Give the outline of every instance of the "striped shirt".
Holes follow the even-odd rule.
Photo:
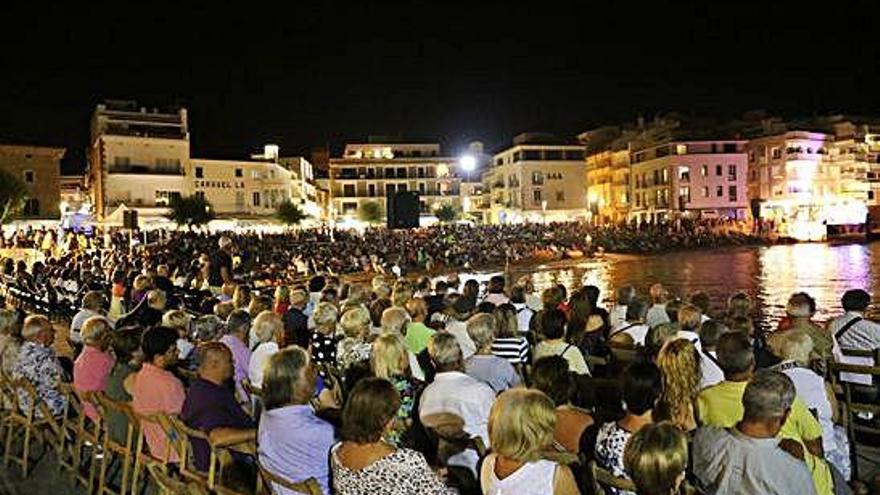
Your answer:
[[[494,355],[507,360],[511,365],[524,364],[528,362],[529,349],[529,345],[527,341],[524,337],[500,337],[495,339],[492,345],[491,350]]]

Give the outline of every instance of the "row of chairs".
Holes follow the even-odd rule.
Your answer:
[[[147,415],[135,413],[129,404],[112,400],[102,393],[77,393],[68,383],[60,386],[68,402],[62,415],[54,416],[39,396],[33,384],[23,379],[14,380],[0,372],[0,436],[3,440],[3,462],[6,467],[11,462],[21,467],[22,477],[27,478],[37,463],[50,451],[55,451],[59,469],[71,473],[76,484],[83,486],[88,494],[107,495],[136,495],[143,492],[150,481],[158,486],[161,495],[180,493],[235,495],[242,493],[223,485],[223,469],[230,462],[232,450],[256,454],[256,444],[252,442],[243,446],[225,445],[213,440],[209,434],[189,427],[176,416],[163,414]],[[321,495],[320,487],[314,478],[294,484],[258,465],[257,495],[273,493],[280,487],[309,495]],[[165,450],[158,459],[146,451],[144,425],[158,425],[166,437]],[[199,472],[192,464],[191,438],[207,442],[210,454],[208,473]],[[106,419],[114,416],[125,419],[126,426],[123,438],[115,438]],[[173,470],[164,460],[170,457],[173,448],[180,461]],[[99,419],[93,421],[84,413],[89,405],[96,410]],[[37,446],[40,454],[33,458]]]

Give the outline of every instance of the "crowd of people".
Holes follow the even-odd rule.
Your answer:
[[[274,237],[179,234],[136,249],[88,250],[91,239],[63,256],[36,264],[0,263],[9,283],[37,290],[48,285],[79,297],[80,305],[62,330],[74,350],[70,360],[57,352],[58,325],[45,316],[16,309],[0,309],[0,369],[8,378],[31,381],[47,414],[64,415],[67,399],[59,384],[69,380],[77,391],[103,394],[143,415],[168,414],[226,444],[251,444],[254,448],[236,453],[224,473],[248,486],[258,466],[291,483],[314,479],[324,494],[518,493],[592,494],[596,486],[589,465],[618,479],[624,488],[609,488],[614,494],[847,494],[853,484],[850,443],[840,425],[836,397],[826,381],[827,362],[847,359],[842,349],[873,350],[880,347],[880,326],[864,316],[871,297],[863,290],[850,290],[841,298],[845,313],[824,325],[814,321],[815,301],[806,293],[792,294],[785,317],[771,333],[755,330],[755,308],[746,294],[733,294],[724,307],[714,307],[704,293],[674,296],[659,283],[642,292],[633,287],[618,287],[612,306],[605,309],[597,286],[553,286],[536,295],[528,276],[515,282],[496,275],[486,286],[451,275],[434,280],[377,274],[371,280],[344,280],[328,273],[295,280],[271,275],[291,265],[291,250],[310,250],[341,273],[355,269],[357,255],[373,256],[384,247],[407,259],[425,250],[440,263],[456,266],[511,253],[522,257],[537,243],[569,250],[585,239],[577,226],[543,226],[482,228],[480,243],[458,242],[478,231],[456,226],[405,234],[377,230],[367,243],[358,234],[312,231]],[[143,432],[150,455],[173,466],[181,461],[162,427],[145,421]],[[107,422],[109,434],[124,437],[129,418],[85,408],[89,420]],[[209,449],[202,439],[192,438],[193,466],[204,471],[210,466]],[[641,235],[631,230],[591,231],[593,243]],[[683,239],[704,238],[682,229]]]

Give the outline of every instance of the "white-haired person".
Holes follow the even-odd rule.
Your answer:
[[[849,480],[851,470],[848,440],[844,428],[835,426],[837,406],[836,399],[832,387],[810,367],[814,341],[805,332],[793,331],[783,331],[778,338],[772,340],[773,352],[783,361],[773,368],[783,373],[791,379],[795,387],[797,396],[817,418],[822,429],[822,446],[825,459],[837,468],[845,479]]]
[[[178,355],[179,360],[183,361],[188,359],[196,346],[190,340],[190,333],[192,316],[183,310],[172,310],[166,312],[162,318],[162,326],[168,327],[178,331],[179,336],[177,341]]]
[[[371,344],[367,341],[370,331],[371,320],[369,311],[362,305],[357,305],[344,312],[339,322],[339,326],[344,336],[338,343],[336,357],[338,365],[341,371],[345,371],[353,365],[360,362],[367,362],[370,358]]]
[[[321,364],[336,364],[336,355],[339,338],[337,335],[337,327],[339,315],[338,309],[334,304],[327,302],[321,302],[317,304],[312,315],[315,325],[310,341],[310,348],[312,360],[316,365]]]
[[[493,451],[483,461],[480,478],[483,495],[500,495],[510,493],[568,495],[580,494],[572,471],[566,466],[542,458],[541,452],[551,448],[557,419],[553,402],[539,390],[521,388],[509,390],[499,395],[492,406],[488,428]]]
[[[381,334],[390,333],[396,335],[405,343],[404,339],[406,328],[411,319],[407,311],[402,307],[397,307],[393,306],[384,310],[381,315],[380,324]],[[421,381],[425,381],[425,375],[415,355],[407,349],[409,364],[412,376]]]
[[[40,400],[47,405],[50,415],[59,416],[63,414],[67,405],[67,398],[61,391],[59,387],[64,378],[64,373],[52,346],[54,342],[55,331],[47,317],[40,315],[31,315],[26,318],[22,327],[22,337],[24,341],[20,349],[17,361],[11,372],[11,379],[24,379],[33,384]],[[25,394],[20,394],[21,407],[25,410],[30,407],[30,397]],[[36,409],[36,418],[43,418],[43,413],[40,407]]]
[[[266,364],[271,356],[279,351],[284,340],[284,329],[281,315],[265,309],[254,318],[251,328],[257,339],[258,343],[251,354],[249,364],[248,377],[251,384],[257,388],[261,387]]]
[[[486,384],[464,373],[465,368],[461,348],[453,335],[443,332],[438,332],[429,339],[428,351],[436,372],[433,382],[427,386],[421,396],[419,411],[422,422],[427,426],[433,423],[432,417],[455,415],[463,422],[463,431],[470,436],[480,436],[488,447],[489,439],[487,427],[490,409],[495,397],[495,392]],[[447,461],[447,465],[468,468],[475,476],[478,458],[476,451],[469,449],[453,455]]]
[[[481,313],[473,316],[467,321],[467,332],[477,348],[477,352],[464,362],[467,374],[487,384],[497,393],[501,392],[509,388],[517,386],[522,382],[521,378],[509,361],[493,354],[492,347],[496,334],[496,320],[492,314]]]
[[[84,347],[74,363],[73,372],[73,387],[79,392],[105,392],[108,377],[113,368],[115,360],[109,351],[112,327],[108,320],[100,316],[93,316],[85,321],[81,329],[82,340]],[[91,420],[96,421],[99,416],[97,411],[92,404],[87,402],[84,406],[84,412]]]

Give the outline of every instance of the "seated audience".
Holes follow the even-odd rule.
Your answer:
[[[100,316],[95,316],[86,320],[81,329],[81,337],[84,347],[74,363],[73,374],[73,387],[78,392],[103,392],[106,387],[108,377],[114,365],[114,357],[108,352],[112,328],[110,322]],[[97,421],[98,413],[92,401],[84,401],[83,407],[85,415],[93,421]]]
[[[610,341],[633,345],[645,345],[645,338],[650,326],[645,323],[649,303],[646,299],[637,296],[631,299],[627,305],[626,314],[626,318],[624,322],[613,328],[609,336]]]
[[[513,305],[509,304],[498,305],[493,314],[495,318],[496,327],[495,338],[491,346],[491,352],[498,357],[505,359],[521,373],[528,362],[529,354],[529,344],[524,334],[520,333],[518,325],[517,313]]]
[[[464,373],[464,363],[461,350],[455,337],[445,332],[440,332],[432,336],[428,348],[431,360],[437,372],[433,382],[426,387],[420,399],[419,414],[424,424],[427,416],[437,414],[453,414],[463,420],[463,431],[469,435],[481,437],[488,447],[489,441],[487,427],[490,409],[496,395],[488,385],[471,377]],[[448,462],[449,466],[459,466],[469,468],[476,476],[477,455],[475,451],[468,449],[449,458]]]
[[[226,323],[226,334],[218,340],[228,347],[232,353],[234,362],[234,373],[233,380],[240,402],[247,401],[247,395],[242,386],[243,381],[248,377],[249,368],[251,357],[251,352],[248,344],[250,329],[252,322],[252,318],[247,311],[240,309],[236,309],[229,316]]]
[[[566,361],[561,356],[549,356],[537,360],[531,373],[532,387],[546,394],[555,404],[556,424],[554,431],[554,440],[556,447],[574,454],[580,454],[584,431],[594,422],[592,416],[585,411],[572,405],[571,401],[574,391],[575,383]]]
[[[355,364],[368,361],[370,357],[371,345],[368,341],[371,322],[369,311],[362,305],[357,305],[343,313],[339,323],[340,328],[344,336],[338,343],[336,357],[338,365],[341,371],[345,371]]]
[[[132,408],[135,413],[146,416],[158,414],[180,414],[185,398],[185,391],[182,382],[169,370],[177,364],[178,351],[176,345],[178,334],[175,330],[161,326],[149,329],[143,333],[141,346],[144,354],[144,361],[140,370],[136,374],[128,376],[126,388],[132,396]],[[151,421],[143,421],[143,431],[152,457],[170,463],[175,463],[179,461],[176,449],[166,443],[170,441],[160,425]]]
[[[657,410],[657,417],[661,419],[670,420],[685,432],[690,432],[697,427],[694,404],[699,392],[700,376],[700,359],[696,347],[688,340],[677,338],[662,348],[656,359],[663,381],[663,386]]]
[[[625,416],[618,421],[606,423],[600,426],[595,444],[595,457],[598,465],[618,477],[627,477],[624,460],[624,449],[632,435],[653,422],[653,413],[662,391],[662,379],[660,370],[655,364],[647,362],[633,364],[628,367],[620,379],[625,412]],[[612,495],[630,495],[626,491],[612,490]]]
[[[480,478],[483,494],[498,495],[509,493],[567,495],[579,495],[579,490],[570,467],[542,458],[541,453],[551,448],[556,420],[553,402],[540,391],[532,389],[511,389],[499,395],[491,409],[491,415],[488,428],[493,451],[485,459],[482,465]]]
[[[309,478],[316,478],[325,495],[330,495],[329,452],[335,440],[333,426],[317,416],[310,402],[316,390],[317,372],[307,351],[296,346],[290,346],[271,356],[265,370],[263,381],[262,394],[264,409],[258,426],[258,455],[261,466],[273,474],[293,482],[302,482]],[[296,495],[291,491],[277,487],[272,488],[281,495]]]
[[[365,378],[356,384],[343,408],[341,434],[342,442],[332,448],[330,458],[335,493],[350,495],[397,495],[422,494],[451,495],[457,493],[446,487],[430,467],[421,453],[384,442],[400,407],[400,398],[394,386],[386,380],[379,378]]]
[[[685,482],[686,470],[688,466],[688,445],[686,435],[673,424],[666,422],[646,425],[632,436],[624,451],[624,463],[628,477],[634,481],[637,495],[675,495],[683,492],[682,488]]]
[[[218,342],[205,343],[198,348],[198,377],[190,384],[179,418],[188,426],[211,435],[214,439],[227,444],[241,443],[255,439],[254,422],[236,401],[233,390],[228,384],[233,376],[234,370],[232,354],[228,347]],[[209,447],[203,439],[191,438],[195,468],[203,472],[208,471],[210,456]],[[267,311],[266,313],[278,318],[276,314]]]
[[[285,338],[282,317],[273,311],[263,311],[254,318],[252,328],[259,342],[251,354],[248,369],[248,378],[252,386],[259,388],[261,387],[265,366],[271,356],[279,351],[281,342],[282,344]]]
[[[789,378],[779,372],[763,370],[753,376],[744,389],[741,400],[742,415],[734,424],[726,427],[704,426],[696,432],[693,447],[693,470],[697,479],[709,495],[719,494],[744,495],[761,494],[780,495],[817,493],[807,465],[803,460],[804,452],[798,448],[784,448],[784,444],[779,441],[783,427],[791,415],[796,393],[793,384]],[[832,493],[828,491],[818,493]]]
[[[108,399],[127,404],[133,400],[131,394],[126,387],[126,382],[131,387],[131,382],[128,378],[138,372],[143,360],[143,354],[141,350],[141,342],[143,330],[138,327],[129,327],[116,330],[111,334],[110,339],[115,359],[114,365],[107,378],[104,392]],[[124,413],[111,411],[104,420],[107,422],[109,435],[114,442],[125,445],[128,431],[128,418]]]
[[[698,349],[700,353],[700,361],[701,373],[700,390],[719,383],[724,380],[723,372],[718,364],[716,348],[718,340],[720,336],[730,331],[720,320],[708,320],[702,323],[700,330],[700,335],[701,349]]]
[[[406,302],[405,308],[411,319],[406,327],[405,336],[405,340],[408,350],[414,354],[418,354],[426,348],[428,340],[436,332],[424,324],[427,317],[427,306],[423,298],[413,298]]]
[[[542,333],[545,339],[537,344],[534,355],[535,360],[552,355],[558,355],[564,358],[569,364],[569,368],[572,372],[583,375],[589,375],[590,373],[583,355],[578,347],[564,340],[566,320],[565,314],[561,310],[555,309],[546,309],[541,312],[542,322]]]
[[[59,386],[65,377],[57,356],[52,346],[55,338],[55,330],[47,317],[40,315],[32,315],[25,318],[21,333],[24,341],[20,348],[16,362],[12,369],[11,379],[25,379],[33,385],[39,400],[46,405],[49,413],[53,416],[60,416],[65,413],[67,405],[67,398],[61,391]],[[24,392],[19,392],[19,400],[22,412],[26,412],[31,406],[32,397]],[[43,418],[44,414],[41,407],[35,407],[35,419]]]
[[[316,306],[312,316],[315,323],[315,327],[310,339],[310,349],[312,360],[316,365],[323,364],[335,364],[336,360],[337,345],[339,340],[337,336],[337,325],[339,314],[336,306],[328,302],[321,302]]]
[[[496,324],[494,316],[490,314],[478,314],[471,317],[467,323],[468,335],[477,347],[477,352],[466,361],[465,366],[467,374],[487,384],[497,393],[520,384],[521,378],[513,367],[508,361],[493,354],[491,350],[495,337]]]
[[[409,365],[410,361],[408,352],[401,338],[391,333],[384,333],[373,342],[370,357],[371,370],[374,376],[389,381],[397,391],[400,404],[390,429],[386,433],[386,440],[393,445],[400,446],[405,443],[412,422],[416,396],[420,389],[420,385],[411,375]]]

